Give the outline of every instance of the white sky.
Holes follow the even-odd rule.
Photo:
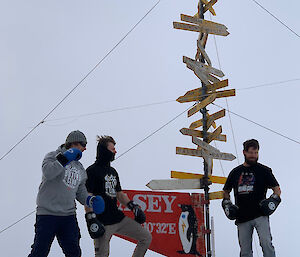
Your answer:
[[[80,1],[76,0],[54,1],[28,1],[13,0],[0,2],[0,81],[1,89],[0,102],[1,156],[48,112],[68,92],[155,3],[155,1]],[[116,108],[176,99],[188,90],[198,87],[200,82],[182,62],[182,56],[194,57],[196,47],[197,33],[173,30],[172,21],[179,21],[181,13],[195,15],[197,1],[163,0],[157,7],[101,65],[53,114],[49,119],[108,110]],[[90,116],[82,118],[47,122],[41,126],[0,163],[0,202],[2,209],[0,216],[0,230],[35,209],[35,200],[41,177],[41,163],[45,154],[60,145],[70,131],[80,128],[86,135],[90,144],[81,161],[86,168],[95,160],[96,134],[111,134],[117,141],[118,154],[123,152],[184,110],[188,105],[175,102],[167,104]],[[230,83],[230,88],[240,89],[254,85],[299,78],[299,38],[289,31],[249,0],[238,1],[220,0],[215,6],[217,14],[214,20],[227,26],[231,34],[227,37],[217,37],[220,58],[222,69]],[[250,138],[257,138],[261,143],[260,162],[271,167],[282,188],[282,203],[276,213],[271,216],[271,225],[277,256],[294,256],[296,251],[300,226],[298,221],[299,201],[297,194],[297,185],[300,178],[298,164],[299,145],[232,115],[232,119],[240,161],[242,161],[242,142]],[[191,172],[202,172],[202,162],[200,158],[175,155],[175,146],[193,147],[189,137],[181,135],[179,130],[197,119],[182,116],[115,162],[113,166],[118,170],[123,188],[147,190],[145,186],[151,179],[166,179],[170,177],[170,169]],[[296,81],[279,86],[237,91],[237,97],[228,99],[231,110],[300,141],[298,133],[300,126],[298,115],[300,90]],[[2,256],[27,256],[33,241],[35,216],[30,217],[0,235],[0,248]],[[215,219],[216,241],[216,257],[238,256],[239,251],[235,224],[226,219],[220,206],[220,200],[211,204],[211,213]],[[280,1],[260,0],[262,4],[294,29],[300,32],[299,11],[300,4],[295,1],[284,4]],[[111,242],[111,256],[130,256],[135,245],[115,237]],[[86,230],[81,206],[78,211],[82,236],[81,245],[84,256],[93,256],[93,245]],[[228,135],[228,143],[217,143],[221,151],[235,153],[228,115],[216,123],[223,126],[223,133]],[[219,68],[212,35],[206,46],[214,67]],[[225,176],[237,165],[237,161],[230,162],[222,161]],[[55,241],[49,256],[63,256]],[[214,161],[214,175],[223,175],[219,162]],[[215,103],[225,106],[225,101],[218,99]],[[212,191],[220,190],[221,186],[213,186]],[[160,256],[149,251],[146,256]],[[211,113],[220,109],[209,107]],[[260,248],[258,256],[262,256]]]

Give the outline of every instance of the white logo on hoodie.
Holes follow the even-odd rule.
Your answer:
[[[105,184],[106,194],[110,196],[111,197],[116,197],[116,192],[115,188],[117,184],[117,180],[116,176],[112,175],[106,175],[105,178]]]
[[[63,181],[66,186],[73,189],[76,188],[81,180],[81,177],[80,170],[79,170],[75,167],[69,164],[65,168],[65,175]]]

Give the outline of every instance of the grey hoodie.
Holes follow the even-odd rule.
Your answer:
[[[59,153],[62,153],[67,150],[63,147],[60,147],[55,151],[48,153],[45,157],[42,164],[42,181],[39,187],[39,191],[37,197],[37,215],[52,215],[61,216],[74,215],[76,212],[76,206],[75,199],[77,199],[80,203],[84,205],[88,196],[87,190],[85,184],[87,177],[86,172],[82,164],[78,161],[73,161],[64,167],[58,162],[55,156]]]

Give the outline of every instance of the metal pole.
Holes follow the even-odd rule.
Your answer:
[[[207,257],[211,257],[211,236],[210,223],[209,202],[209,194],[208,173],[208,164],[204,159],[204,174],[203,181],[204,185],[205,205],[205,220],[206,228],[205,226],[206,234],[206,243]],[[203,117],[203,140],[204,142],[208,142],[208,137],[207,130],[208,132],[207,123],[207,110],[208,109],[204,108],[199,111],[202,113]],[[198,7],[199,18],[204,19],[204,12],[203,7],[204,9],[203,3],[199,0]],[[207,93],[207,89],[206,85],[202,82],[202,95],[206,95]],[[203,64],[205,62],[203,57],[202,56],[200,60]],[[200,40],[204,36],[203,32],[200,39],[200,36],[199,38]],[[201,100],[205,100],[204,96]],[[205,48],[205,44],[203,47]]]

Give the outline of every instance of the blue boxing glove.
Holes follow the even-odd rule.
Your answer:
[[[104,212],[105,207],[105,203],[102,197],[100,196],[88,196],[86,202],[86,204],[90,209],[91,207],[96,214],[100,214]]]
[[[82,153],[79,149],[75,148],[70,148],[62,154],[63,153],[59,153],[56,157],[56,158],[62,165],[64,167],[68,164],[73,161],[77,161],[81,159],[82,155]]]

